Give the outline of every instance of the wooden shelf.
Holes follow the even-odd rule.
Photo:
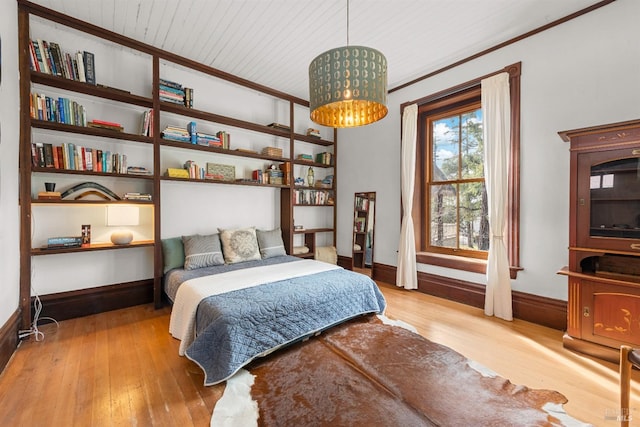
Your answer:
[[[132,94],[127,91],[115,88],[111,88],[68,79],[31,70],[31,82],[83,94],[124,103],[136,105],[147,108],[153,108],[153,99]]]
[[[32,167],[32,172],[37,173],[63,174],[68,175],[82,175],[91,176],[110,177],[114,177],[132,179],[153,180],[155,176],[151,175],[123,174],[119,173],[112,173],[91,171],[83,170],[61,169],[42,167]]]
[[[332,165],[310,161],[300,160],[294,160],[293,163],[297,165],[308,166],[320,168],[332,168],[335,166],[333,165]]]
[[[160,145],[173,147],[181,149],[202,151],[246,158],[252,158],[282,163],[291,161],[289,158],[274,156],[258,153],[253,153],[245,151],[205,146],[183,142],[179,142],[162,139],[160,141]]]
[[[280,184],[267,184],[251,182],[239,181],[229,181],[201,179],[184,178],[170,177],[164,176],[159,179],[166,181],[173,181],[195,183],[211,184],[234,185],[250,186],[259,187],[282,188],[288,188],[288,185]]]
[[[153,144],[155,140],[151,137],[134,134],[123,132],[119,132],[106,129],[94,128],[72,125],[68,124],[42,120],[31,118],[31,126],[34,128],[44,129],[70,133],[102,137],[120,140],[132,141],[136,142]]]
[[[334,228],[315,228],[311,229],[294,230],[294,234],[303,234],[316,233],[329,232],[333,232]]]
[[[119,200],[85,200],[53,199],[34,199],[30,202],[35,205],[41,204],[44,205],[99,205],[122,204],[149,205],[153,205],[153,201],[139,200],[127,200],[123,199]]]
[[[140,241],[134,241],[127,245],[115,245],[111,243],[96,243],[92,244],[88,247],[64,248],[57,248],[53,249],[45,248],[32,248],[31,255],[37,256],[67,253],[86,252],[109,250],[118,250],[134,248],[155,246],[154,240],[142,240]]]

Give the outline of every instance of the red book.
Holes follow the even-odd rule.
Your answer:
[[[92,123],[104,125],[109,126],[117,127],[121,127],[121,124],[113,122],[104,121],[102,120],[95,119],[91,121],[93,122]]]

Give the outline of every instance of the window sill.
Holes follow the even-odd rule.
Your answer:
[[[486,274],[486,269],[487,261],[485,260],[439,254],[424,252],[418,252],[416,256],[416,262],[423,264],[433,265],[448,268],[482,274]],[[518,271],[523,270],[523,267],[510,266],[510,275],[511,279],[516,279]]]

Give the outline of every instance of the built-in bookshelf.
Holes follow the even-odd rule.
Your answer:
[[[236,185],[276,189],[280,194],[280,223],[287,252],[292,254],[294,246],[305,245],[309,252],[300,256],[312,256],[316,245],[335,245],[336,155],[336,129],[308,130],[308,102],[304,100],[206,66],[24,0],[18,0],[19,18],[20,73],[21,125],[20,139],[21,259],[20,306],[24,328],[30,324],[30,302],[34,260],[55,257],[78,257],[108,251],[143,251],[152,265],[148,279],[131,281],[152,287],[155,307],[162,306],[161,199],[162,182],[178,181],[189,184],[221,186]],[[147,228],[133,244],[120,246],[99,239],[81,248],[43,249],[44,237],[58,234],[56,229],[42,231],[42,221],[34,227],[34,218],[55,217],[61,225],[76,217],[99,218],[107,205],[132,204],[140,208]],[[38,198],[45,184],[52,181],[65,188],[89,181],[109,187],[119,198]],[[256,93],[256,101],[247,102],[243,111],[231,111],[218,94],[234,90]],[[100,61],[115,61],[127,69],[126,76],[100,75]],[[185,130],[189,138],[164,138],[163,132],[172,125]],[[308,167],[317,173],[314,185],[296,185],[296,178],[306,179]],[[314,203],[298,203],[296,196],[314,194]],[[44,21],[51,30],[32,34],[34,22],[41,29]],[[188,175],[170,176],[169,169],[183,169]],[[145,199],[126,199],[127,194],[143,194]],[[295,221],[306,223],[306,229],[295,229]],[[275,116],[268,111],[272,104],[279,110]],[[73,258],[64,258],[63,262],[74,263]]]

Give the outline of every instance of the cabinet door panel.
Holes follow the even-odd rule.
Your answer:
[[[621,342],[640,346],[640,290],[632,286],[622,286],[592,282],[584,282],[583,287],[583,339],[595,342],[615,348],[618,348]]]

